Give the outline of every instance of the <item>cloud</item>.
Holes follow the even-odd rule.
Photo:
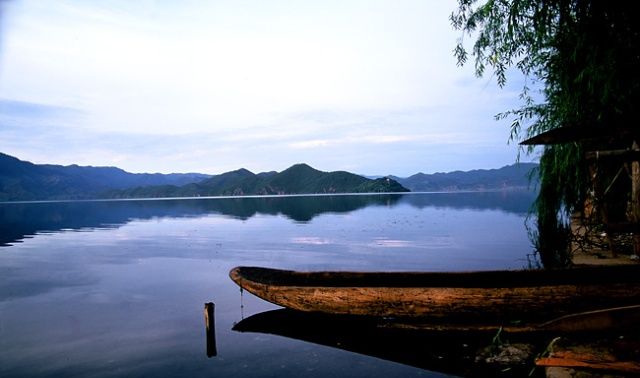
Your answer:
[[[388,109],[442,101],[446,78],[460,76],[461,72],[451,62],[450,47],[435,55],[447,38],[454,44],[453,33],[443,33],[438,41],[429,36],[438,27],[449,29],[447,17],[451,6],[434,6],[415,1],[398,8],[389,4],[329,3],[321,7],[303,3],[286,7],[253,2],[253,10],[224,3],[208,5],[184,2],[182,6],[142,6],[116,2],[97,4],[61,1],[54,4],[27,2],[13,11],[8,30],[8,52],[2,89],[36,101],[54,98],[62,105],[83,108],[92,116],[87,126],[101,130],[142,132],[153,126],[156,133],[174,134],[183,132],[208,131],[267,121],[273,112],[311,111],[320,107],[342,109]],[[435,17],[436,11],[442,16],[426,24],[420,12]]]
[[[375,144],[382,144],[393,143],[404,142],[414,139],[408,135],[374,135],[372,136],[363,137],[363,141]]]
[[[512,162],[516,153],[507,145],[508,123],[497,124],[492,115],[513,107],[516,96],[511,87],[500,92],[489,79],[475,80],[471,67],[458,68],[451,52],[458,34],[449,26],[448,15],[457,6],[454,1],[427,3],[422,1],[392,2],[381,1],[365,2],[338,1],[289,3],[250,1],[243,6],[235,2],[140,3],[117,0],[102,3],[63,1],[52,2],[25,1],[8,3],[4,20],[4,51],[0,73],[0,135],[3,151],[31,161],[65,164],[116,165],[134,172],[157,171],[163,172],[198,171],[214,174],[243,167],[256,171],[282,169],[302,160],[324,170],[347,169],[370,173],[410,174],[420,171],[491,167]]]
[[[488,131],[479,136],[468,132],[467,119],[450,119],[448,107],[428,108],[392,112],[314,112],[308,115],[301,113],[274,117],[275,123],[220,132],[196,132],[173,135],[133,132],[98,131],[78,128],[75,124],[82,116],[82,112],[62,110],[63,117],[28,117],[7,119],[0,131],[0,138],[8,142],[3,144],[3,152],[38,163],[94,165],[114,165],[133,172],[199,172],[215,174],[244,167],[256,172],[284,169],[297,162],[304,161],[322,170],[349,170],[361,173],[407,175],[422,171],[441,171],[501,166],[513,162],[515,150],[507,148],[503,132],[497,129],[503,152],[497,155],[496,141]],[[56,108],[46,107],[46,114],[56,114]],[[23,143],[25,134],[29,136],[29,143]],[[483,166],[478,166],[478,161],[486,161]],[[477,127],[487,128],[486,124]]]
[[[335,139],[333,140],[328,140],[308,140],[290,143],[289,146],[294,149],[307,149],[312,148],[325,147],[333,144],[333,145],[342,143],[343,141]]]
[[[441,134],[434,133],[430,134],[420,134],[416,135],[412,134],[398,135],[364,135],[356,136],[352,135],[342,138],[305,140],[289,143],[288,147],[295,149],[311,149],[333,147],[344,145],[377,145],[390,144],[403,145],[420,143],[421,147],[434,144],[465,144],[472,143],[461,135],[453,133],[449,133]]]
[[[29,102],[6,99],[0,99],[0,116],[18,118],[16,117],[25,118],[46,118],[57,117],[77,113],[77,110],[66,107]]]

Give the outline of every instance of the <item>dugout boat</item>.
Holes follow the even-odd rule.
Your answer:
[[[243,289],[267,301],[286,308],[305,312],[382,317],[468,319],[497,322],[532,321],[536,323],[562,316],[596,309],[640,305],[640,267],[636,265],[625,266],[591,267],[556,270],[485,271],[471,272],[304,272],[256,267],[236,267],[230,271],[230,278]]]

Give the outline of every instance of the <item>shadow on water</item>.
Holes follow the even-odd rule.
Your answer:
[[[45,202],[41,203],[0,203],[0,246],[6,246],[42,232],[107,228],[117,228],[133,220],[147,220],[157,218],[199,217],[214,214],[245,220],[260,214],[269,215],[282,215],[296,222],[307,222],[324,213],[347,213],[371,206],[379,206],[392,207],[403,203],[417,208],[440,207],[460,209],[477,209],[498,210],[519,214],[526,213],[533,197],[529,192],[497,192],[493,193],[460,193],[352,195],[266,197],[211,198],[203,199],[172,199],[117,201]]]
[[[242,320],[233,327],[233,331],[275,335],[340,349],[399,363],[431,371],[462,376],[527,376],[532,365],[524,364],[505,370],[505,366],[491,366],[475,358],[494,343],[495,332],[420,330],[387,327],[388,319],[331,315],[315,313],[307,313],[285,309],[280,309],[259,313]],[[535,336],[535,342],[539,341],[540,336]]]

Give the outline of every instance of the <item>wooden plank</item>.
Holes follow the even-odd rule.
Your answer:
[[[567,315],[541,324],[525,324],[513,326],[504,326],[499,323],[489,324],[459,324],[418,321],[414,322],[390,319],[378,326],[392,329],[401,329],[421,331],[464,332],[496,332],[500,330],[507,333],[560,333],[617,331],[635,329],[640,322],[640,305],[597,310]]]
[[[636,151],[627,149],[621,149],[617,150],[604,150],[592,151],[586,152],[585,156],[587,160],[599,160],[604,159],[608,160],[631,161],[640,161],[640,151]]]
[[[603,370],[620,372],[636,374],[640,374],[640,363],[633,361],[616,361],[612,362],[594,361],[587,359],[583,359],[578,356],[572,358],[566,357],[549,357],[537,359],[535,362],[536,366],[545,367],[560,367],[583,368],[598,370]]]
[[[621,307],[578,313],[561,317],[540,325],[537,328],[548,331],[574,332],[595,331],[605,331],[636,328],[640,322],[640,305],[634,305],[632,306]]]
[[[407,288],[411,287],[452,288],[483,288],[487,289],[568,285],[613,284],[623,282],[631,282],[640,283],[640,267],[587,267],[551,270],[539,269],[457,272],[375,272],[323,271],[306,272],[257,267],[236,267],[229,272],[230,278],[238,284],[245,281],[260,283],[268,286],[309,287],[332,287],[336,288],[353,287]]]

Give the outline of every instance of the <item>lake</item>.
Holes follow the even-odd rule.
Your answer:
[[[323,345],[321,341],[304,340],[258,332],[239,332],[231,329],[242,320],[277,307],[241,291],[227,276],[233,266],[246,265],[305,270],[448,271],[520,269],[536,264],[523,222],[535,195],[527,192],[500,192],[492,193],[459,193],[305,196],[78,202],[0,203],[0,377],[90,376],[95,377],[130,376],[338,377],[443,376],[439,372]],[[203,307],[206,302],[215,302],[215,356],[207,357]],[[324,329],[322,324],[308,319],[308,328]]]

